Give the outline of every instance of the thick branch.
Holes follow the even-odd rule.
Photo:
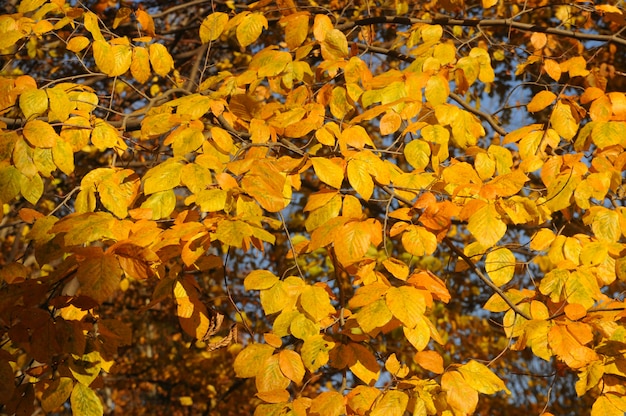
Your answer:
[[[357,26],[366,26],[376,24],[400,24],[404,25],[423,24],[437,24],[447,26],[486,27],[490,27],[514,29],[526,32],[538,32],[582,40],[588,40],[614,43],[619,45],[626,46],[626,39],[614,35],[604,35],[557,28],[540,26],[535,24],[518,22],[511,19],[458,19],[445,16],[432,19],[421,19],[391,16],[381,16],[379,17],[372,17],[346,23],[337,27],[340,30],[349,30]]]

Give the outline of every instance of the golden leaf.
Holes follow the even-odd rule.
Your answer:
[[[256,41],[261,34],[263,29],[268,29],[268,21],[263,14],[254,12],[256,13],[251,13],[245,16],[236,28],[236,37],[242,47],[246,47]]]
[[[464,414],[473,414],[478,402],[478,392],[468,384],[462,374],[457,371],[448,371],[443,374],[441,381],[441,387],[446,393],[447,402],[450,406]]]
[[[485,260],[485,269],[491,279],[495,285],[500,286],[507,284],[513,277],[515,271],[516,259],[512,252],[506,248],[496,248],[488,253]]]
[[[169,53],[164,45],[158,43],[154,43],[149,46],[149,60],[155,73],[161,76],[166,76],[174,67],[174,63],[173,59]]]
[[[542,110],[548,106],[553,103],[557,96],[550,91],[543,90],[545,91],[541,91],[534,96],[531,101],[527,106],[528,112],[537,112]]]

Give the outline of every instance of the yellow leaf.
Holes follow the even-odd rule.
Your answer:
[[[321,44],[322,57],[326,60],[332,60],[330,61],[339,60],[348,57],[349,53],[347,40],[345,35],[339,30],[333,28],[325,34]]]
[[[361,160],[353,159],[348,162],[347,173],[349,183],[361,196],[365,201],[369,200],[372,195],[374,188],[374,183],[368,169],[368,164]]]
[[[406,326],[402,328],[405,337],[417,351],[422,351],[428,344],[430,340],[431,336],[431,329],[429,323],[427,322],[427,318],[420,316],[411,318],[417,322],[414,328],[410,328]],[[433,339],[437,340],[438,339],[433,336]]]
[[[422,39],[425,43],[432,42],[436,42],[440,40],[443,34],[443,29],[441,25],[425,25],[421,28],[420,32]]]
[[[382,398],[377,400],[370,413],[371,416],[400,416],[404,415],[409,401],[409,397],[404,391],[396,390],[389,390],[383,394]]]
[[[327,15],[323,14],[316,14],[314,20],[313,33],[316,40],[320,42],[324,40],[326,34],[333,30],[333,25],[331,19]]]
[[[595,351],[581,344],[574,335],[577,327],[573,324],[569,325],[553,325],[548,335],[549,345],[559,358],[563,361],[570,367],[574,369],[582,368],[594,361],[600,359]]]
[[[594,403],[591,410],[591,416],[622,416],[626,411],[626,400],[621,395],[608,392],[600,396]],[[600,5],[595,7],[601,7]]]
[[[403,286],[399,287],[390,287],[385,296],[387,306],[394,316],[404,324],[407,328],[415,328],[418,324],[421,317],[424,313],[426,308],[426,302],[423,294],[417,289],[411,286]]]
[[[46,1],[42,0],[24,0],[19,3],[18,10],[19,13],[26,13],[34,11],[40,8]]]
[[[402,243],[407,252],[415,256],[420,257],[434,253],[437,247],[437,240],[434,234],[430,232],[423,227],[420,226],[410,225],[402,235]]]
[[[348,406],[358,414],[366,415],[371,409],[377,399],[382,393],[378,388],[361,385],[358,385],[346,395]]]
[[[283,331],[279,332],[286,335],[290,332],[295,337],[302,340],[305,340],[310,337],[319,334],[320,330],[319,326],[309,319],[303,314],[293,310],[293,318],[288,326],[288,331]],[[290,314],[283,311],[275,321],[274,324],[274,332],[279,331],[281,323],[280,321],[280,317],[288,318]]]
[[[356,362],[350,364],[349,367],[356,377],[358,378],[368,385],[372,385],[377,382],[380,374],[380,366],[372,352],[362,345],[355,343],[351,343],[347,346],[352,350]]]
[[[548,75],[549,76],[555,81],[559,81],[560,78],[562,73],[560,65],[555,61],[551,59],[545,59],[544,62],[544,69]]]
[[[309,12],[300,12],[284,16],[280,21],[281,25],[284,25],[285,35],[285,41],[289,49],[293,50],[301,45],[307,38],[309,26]]]
[[[547,41],[547,37],[545,33],[537,32],[533,32],[531,36],[531,43],[535,49],[541,49],[546,45]]]
[[[305,373],[305,369],[301,358],[299,354],[294,351],[288,350],[282,350],[279,354],[279,365],[282,372],[286,377],[297,384],[300,384],[302,381]]]
[[[336,87],[332,90],[331,99],[329,105],[330,110],[332,115],[337,119],[342,120],[347,114],[351,112],[354,108],[348,100],[345,88],[341,87]]]
[[[249,172],[244,177],[241,182],[242,188],[260,204],[266,210],[272,212],[277,212],[283,209],[288,202],[283,194],[285,182],[285,176],[280,173],[273,163],[266,161],[259,161],[253,165]]]
[[[505,385],[503,381],[499,378],[483,364],[470,360],[469,362],[459,367],[458,370],[463,376],[467,384],[472,388],[481,393],[488,394],[493,394],[499,391],[504,391],[509,394],[512,394]]]
[[[482,4],[483,8],[487,9],[488,8],[492,7],[498,3],[498,0],[482,0]]]
[[[393,317],[392,313],[387,306],[384,300],[380,299],[365,306],[358,311],[355,316],[358,323],[361,328],[365,333],[369,333],[378,328],[380,328],[387,324]]]
[[[61,87],[45,89],[48,97],[50,109],[48,115],[48,121],[56,121],[65,122],[69,117],[69,115],[73,108],[68,95]]]
[[[340,416],[346,414],[346,408],[343,395],[334,391],[325,391],[320,394],[311,401],[311,406],[308,414],[322,416]]]
[[[118,131],[112,126],[108,123],[101,119],[96,119],[94,128],[91,134],[91,140],[93,144],[98,150],[103,151],[109,148],[113,148],[119,145],[121,140]]]
[[[543,90],[536,94],[527,106],[528,112],[537,112],[542,110],[548,106],[553,103],[556,98],[556,94],[555,94],[550,91]]]
[[[70,396],[74,386],[73,380],[69,377],[59,377],[50,384],[49,386],[44,392],[41,399],[42,408],[47,412],[51,412],[65,403]]]
[[[335,343],[330,340],[325,338],[322,334],[318,334],[305,339],[301,349],[301,356],[305,366],[309,371],[314,372],[318,370],[322,366],[327,364],[329,359],[329,351],[333,349]]]
[[[546,198],[547,202],[543,205],[553,212],[564,209],[570,206],[570,202],[576,188],[582,179],[576,173],[566,172],[561,174],[560,174],[549,184]]]
[[[375,148],[374,144],[366,131],[363,127],[359,126],[352,126],[343,130],[340,137],[341,141],[348,145],[352,146],[358,149],[363,149],[367,145]]]
[[[506,232],[507,228],[506,224],[502,221],[493,204],[487,204],[470,216],[468,224],[468,229],[480,244],[485,248],[493,247],[504,235]]]
[[[622,231],[620,223],[620,214],[613,210],[603,207],[598,206],[591,209],[589,217],[591,217],[591,228],[598,240],[604,242],[618,242],[621,237]],[[585,218],[585,223],[589,222],[589,218]]]
[[[531,347],[533,354],[547,361],[549,361],[554,354],[551,349],[548,343],[548,335],[553,323],[542,320],[530,320],[524,326],[524,333],[527,346]]]
[[[168,218],[175,208],[176,204],[176,196],[172,188],[171,190],[160,191],[153,194],[145,201],[141,204],[141,208],[150,209],[151,211],[151,219],[156,220],[166,218]]]
[[[286,389],[290,384],[290,380],[284,376],[281,370],[279,355],[275,354],[265,359],[259,371],[257,372],[255,381],[256,387],[259,392],[269,392]]]
[[[512,252],[506,248],[496,248],[488,253],[485,260],[485,269],[493,283],[498,286],[506,285],[513,277],[515,271],[516,259]]]
[[[424,141],[419,139],[415,139],[407,144],[404,150],[404,154],[407,161],[414,168],[418,171],[423,171],[428,165],[430,161],[431,151],[430,146]],[[443,131],[447,133],[447,129]]]
[[[132,75],[138,82],[142,84],[149,80],[151,74],[150,67],[150,63],[148,51],[143,47],[137,46],[133,48],[132,55],[132,60],[131,64],[130,69]]]
[[[310,232],[317,229],[331,220],[338,217],[340,211],[342,206],[341,196],[335,191],[330,192],[325,192],[323,193],[329,195],[329,198],[323,197],[315,198],[315,201],[311,197],[304,210],[306,212],[309,204],[316,203],[323,204],[323,205],[314,209],[305,221],[305,228]],[[314,196],[320,194],[320,193],[312,195]],[[332,242],[332,238],[328,242]],[[333,224],[333,229],[334,227],[336,224]],[[324,240],[328,240],[325,237]],[[312,239],[312,244],[314,243]]]
[[[394,111],[388,111],[380,120],[379,127],[382,135],[386,135],[394,133],[401,127],[402,119],[400,115]]]
[[[578,131],[579,123],[573,115],[571,106],[565,103],[561,99],[555,106],[550,117],[550,121],[551,125],[558,134],[566,140],[570,140],[575,136]]]
[[[244,280],[244,290],[262,290],[271,288],[273,285],[279,281],[278,277],[272,273],[266,270],[254,270],[248,274],[248,275]]]
[[[594,143],[601,149],[614,145],[619,145],[626,148],[626,125],[624,122],[616,121],[610,121],[602,122],[602,121],[595,124],[591,132],[591,137]]]
[[[355,262],[360,261],[368,250],[373,239],[379,238],[382,233],[380,223],[376,222],[372,228],[370,222],[353,221],[346,224],[335,232],[334,236],[335,240],[334,245],[334,250],[339,262],[345,266],[347,266]]]
[[[409,267],[402,261],[392,257],[387,259],[383,261],[383,266],[395,277],[399,279],[404,281],[408,278],[409,272]]]
[[[130,68],[132,60],[132,51],[130,45],[113,45],[103,40],[97,40],[93,42],[93,52],[95,61],[100,70],[109,76],[113,77],[123,75]]]
[[[578,373],[579,379],[576,383],[575,388],[577,393],[580,398],[588,391],[597,386],[600,381],[604,375],[605,371],[605,365],[601,362],[594,362],[584,368]],[[600,413],[603,415],[609,415],[612,413],[607,411]]]
[[[114,21],[112,26],[114,30],[115,29],[118,28],[120,24],[125,23],[130,21],[130,15],[132,14],[132,10],[130,8],[126,7],[121,7],[121,8],[117,10]]]
[[[44,183],[39,175],[35,175],[29,178],[29,177],[22,175],[20,179],[20,192],[25,199],[29,202],[34,205],[38,202],[42,195],[44,190]]]
[[[257,343],[249,345],[240,352],[235,359],[233,366],[236,377],[245,378],[255,377],[262,369],[265,362],[269,357],[271,357],[275,349],[269,345]]]
[[[449,81],[441,75],[438,74],[430,77],[426,84],[425,91],[425,95],[426,99],[431,105],[435,106],[446,102],[450,92]]]
[[[174,68],[174,63],[173,59],[169,53],[164,45],[158,43],[154,43],[149,46],[149,60],[155,73],[161,76],[165,76]]]
[[[572,271],[565,283],[565,292],[567,295],[567,301],[571,303],[577,303],[588,309],[592,307],[597,299],[601,298],[601,294],[596,276],[587,267],[581,267],[576,270]]]
[[[96,416],[103,415],[103,406],[97,394],[90,388],[80,383],[76,383],[72,391],[70,398],[70,402],[72,410],[72,414],[78,416]]]
[[[53,147],[57,140],[61,140],[59,136],[51,125],[41,120],[32,120],[27,122],[23,130],[23,134],[30,144],[37,147],[45,148],[49,148]]]
[[[33,118],[38,117],[46,113],[48,109],[48,97],[45,90],[35,89],[28,89],[21,94],[19,98],[19,106],[26,119],[29,120]]]
[[[342,209],[342,216],[348,218],[361,219],[363,216],[363,208],[359,199],[351,195],[344,195]]]
[[[300,304],[305,312],[311,317],[312,317],[314,322],[320,322],[330,315],[336,313],[335,309],[331,304],[329,294],[324,288],[317,286],[306,286],[303,290],[300,296]]]
[[[181,173],[183,165],[174,159],[169,159],[169,160],[158,165],[148,170],[144,177],[144,193],[147,195],[158,192],[172,189],[180,185]]]
[[[99,28],[99,21],[97,16],[93,12],[89,11],[84,15],[83,21],[86,28],[91,34],[95,41],[104,41],[104,38]]]
[[[462,374],[457,371],[448,371],[443,374],[441,381],[441,386],[446,395],[447,401],[449,405],[463,414],[473,414],[478,402],[478,392],[468,384]]]
[[[311,160],[316,174],[321,181],[337,189],[341,188],[344,178],[344,173],[343,160],[338,158],[330,159],[323,157],[312,157]]]
[[[263,28],[268,29],[268,20],[260,13],[250,13],[244,17],[237,27],[236,30],[236,37],[242,47],[247,47],[258,39],[262,32]]]
[[[388,285],[381,283],[376,282],[362,287],[358,288],[355,294],[349,301],[349,308],[356,308],[368,305],[381,298],[385,295],[389,287]]]

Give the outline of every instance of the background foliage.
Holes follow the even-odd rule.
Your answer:
[[[6,1],[0,19],[0,219],[0,404],[4,413],[141,414],[375,415],[554,414],[623,415],[626,410],[626,335],[624,305],[626,221],[624,174],[626,162],[625,27],[623,3],[433,0],[429,2],[385,1],[164,1],[84,3],[60,0]]]

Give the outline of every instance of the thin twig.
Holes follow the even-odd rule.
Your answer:
[[[522,311],[507,297],[505,293],[486,276],[482,272],[467,255],[455,245],[448,237],[444,237],[443,242],[458,256],[463,260],[482,281],[501,297],[514,312],[528,320],[532,319],[529,315]]]

